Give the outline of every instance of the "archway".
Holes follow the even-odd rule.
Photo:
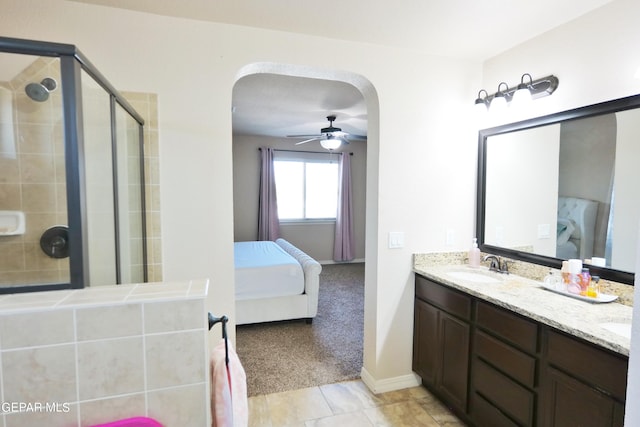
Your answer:
[[[366,79],[358,74],[343,71],[285,64],[267,63],[254,63],[244,67],[236,74],[236,83],[244,77],[259,74],[267,74],[300,78],[324,80],[345,83],[353,86],[361,93],[366,105],[367,121],[366,178],[366,202],[365,211],[366,229],[364,233],[365,245],[365,296],[364,309],[365,313],[363,363],[369,373],[375,373],[376,349],[376,332],[377,276],[376,261],[378,257],[377,238],[378,161],[379,145],[379,107],[377,94],[372,84]]]

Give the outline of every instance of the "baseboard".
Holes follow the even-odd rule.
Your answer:
[[[419,376],[413,372],[410,374],[392,378],[388,378],[380,380],[375,380],[367,370],[362,366],[361,373],[361,379],[368,388],[375,394],[381,393],[413,387],[421,385],[421,380]]]
[[[355,259],[351,261],[343,262],[337,262],[333,260],[328,260],[318,261],[321,265],[340,264],[359,263],[364,263],[365,261],[364,257],[363,259]]]

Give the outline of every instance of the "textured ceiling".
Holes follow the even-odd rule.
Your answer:
[[[400,0],[393,2],[362,0],[328,0],[322,1],[274,0],[72,0],[78,2],[133,10],[161,15],[269,29],[367,43],[410,49],[433,55],[483,61],[601,6],[613,0],[538,0],[534,2],[526,0]],[[334,113],[337,117],[334,125],[354,134],[366,135],[366,109],[361,95],[354,87],[338,82],[261,74],[242,78],[235,86],[233,100],[233,133],[277,136],[318,133],[321,127],[327,126],[326,116]]]
[[[351,134],[366,135],[367,127],[366,108],[362,94],[353,86],[343,82],[268,74],[254,74],[241,78],[234,87],[233,98],[233,128],[235,133],[281,137],[289,135],[310,134],[319,133],[321,128],[329,126],[326,116],[335,114],[336,120],[333,125]]]

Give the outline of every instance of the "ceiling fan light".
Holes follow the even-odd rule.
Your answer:
[[[334,150],[340,147],[342,143],[341,139],[340,139],[330,135],[325,138],[320,140],[320,143],[322,147],[328,150]]]

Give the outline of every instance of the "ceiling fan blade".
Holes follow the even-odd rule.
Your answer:
[[[349,134],[347,137],[348,139],[353,140],[362,140],[366,141],[367,140],[367,136],[365,135],[361,135]]]
[[[294,145],[299,145],[316,140],[320,138],[321,137],[316,137],[312,138],[298,142]]]
[[[286,135],[287,138],[318,138],[322,136],[323,135],[315,134],[301,134],[299,135]]]

